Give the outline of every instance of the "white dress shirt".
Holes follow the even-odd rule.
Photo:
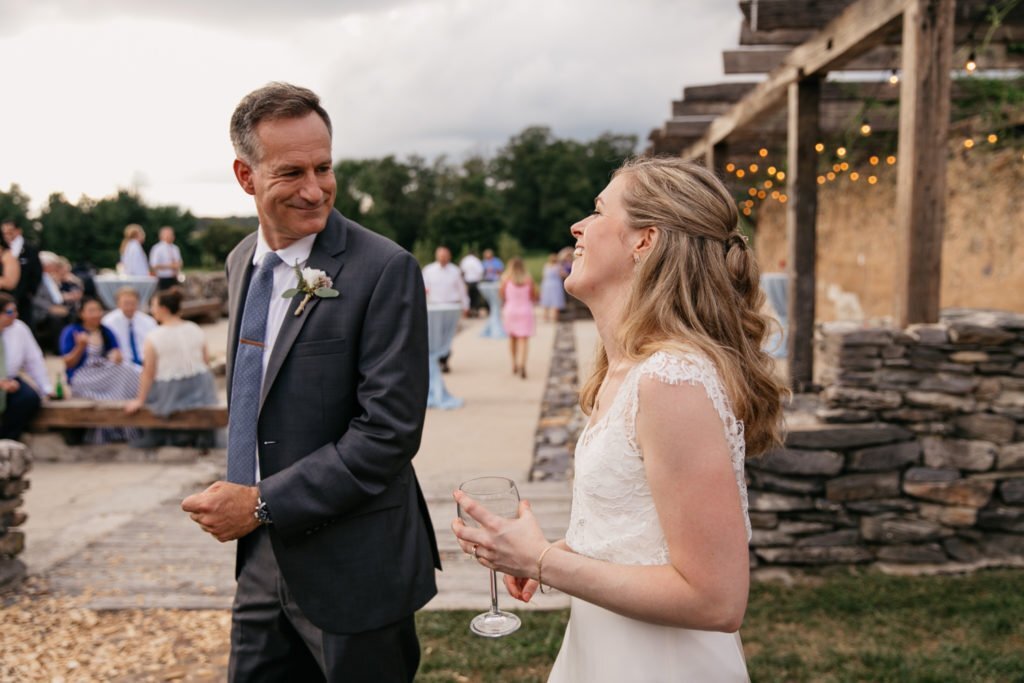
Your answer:
[[[121,257],[121,262],[123,266],[123,274],[129,276],[150,276],[149,262],[142,246],[137,240],[131,239],[128,243]]]
[[[460,261],[460,268],[463,274],[466,283],[478,283],[483,280],[484,272],[483,265],[479,258],[472,254],[469,254]]]
[[[120,309],[114,309],[103,316],[101,323],[112,331],[117,341],[123,357],[135,370],[141,371],[142,365],[133,363],[131,352],[131,342],[129,336],[129,320]],[[143,345],[147,335],[158,327],[158,323],[149,315],[140,311],[136,311],[131,319],[132,330],[140,360],[143,358]]]
[[[15,319],[2,333],[6,363],[5,378],[16,378],[23,372],[31,379],[42,395],[48,395],[53,391],[42,352],[29,327],[23,321]]]
[[[301,268],[306,266],[317,234],[305,236],[287,247],[274,252],[284,261],[273,270],[273,287],[269,306],[262,358],[263,370],[262,376],[265,380],[268,364],[281,326],[287,314],[292,299],[285,299],[282,295],[285,291],[296,286],[295,263]],[[264,238],[262,228],[260,228],[256,247],[253,258],[253,268],[258,267],[267,253],[272,251]],[[259,460],[257,456],[256,465],[255,481],[260,482]],[[261,382],[261,396],[263,387]]]
[[[63,295],[58,284],[49,273],[44,272],[42,276],[42,282],[52,303],[56,305],[63,305],[64,303]]]
[[[451,262],[442,267],[438,262],[434,262],[423,268],[423,276],[427,294],[427,305],[456,305],[461,306],[462,310],[468,310],[469,306],[468,291],[462,277],[462,273],[458,267]]]
[[[149,264],[152,268],[156,276],[162,278],[171,278],[176,276],[179,272],[174,268],[166,267],[175,263],[182,264],[182,259],[179,247],[176,244],[165,242],[161,240],[152,247],[149,257]]]

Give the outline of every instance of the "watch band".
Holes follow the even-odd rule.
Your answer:
[[[267,525],[273,523],[269,510],[265,501],[259,496],[254,513],[254,517],[260,525]]]

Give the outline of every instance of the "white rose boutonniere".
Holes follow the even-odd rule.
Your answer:
[[[335,298],[339,296],[339,292],[332,288],[333,282],[324,271],[310,268],[300,268],[297,261],[294,268],[297,278],[297,286],[287,290],[282,294],[282,298],[293,298],[303,295],[303,299],[295,310],[295,315],[298,316],[303,312],[306,305],[314,296],[320,298]]]

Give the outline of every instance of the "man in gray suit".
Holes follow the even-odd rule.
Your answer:
[[[434,570],[441,565],[426,506],[410,462],[420,444],[428,385],[426,306],[420,270],[408,251],[340,215],[333,207],[337,188],[331,160],[331,122],[314,92],[274,82],[245,96],[232,116],[231,135],[237,157],[233,170],[242,189],[254,196],[261,227],[232,250],[226,265],[230,297],[228,478],[184,500],[181,507],[205,530],[221,541],[238,539],[229,678],[234,681],[412,681],[421,656],[412,615],[436,593]]]

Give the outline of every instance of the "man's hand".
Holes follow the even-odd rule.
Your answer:
[[[190,495],[182,503],[182,508],[202,529],[222,542],[238,539],[254,530],[259,525],[254,515],[260,491],[254,486],[247,486],[221,481],[217,481],[201,493]]]
[[[20,384],[18,380],[11,378],[0,380],[0,390],[1,390],[7,393],[15,393],[20,388]]]

